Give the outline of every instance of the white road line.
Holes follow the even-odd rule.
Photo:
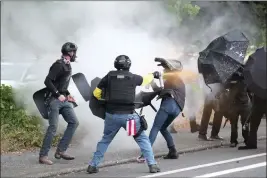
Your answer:
[[[266,153],[260,153],[262,154],[257,154],[243,157],[235,158],[221,161],[209,163],[195,166],[184,168],[179,169],[170,171],[162,172],[148,175],[139,177],[140,178],[144,178],[157,177],[175,173],[187,171],[207,167],[218,165],[233,162],[243,160],[250,159],[263,156],[266,156]]]
[[[212,177],[228,174],[236,172],[238,172],[242,171],[256,168],[266,166],[266,162],[262,162],[260,163],[254,164],[242,167],[241,167],[230,169],[225,170],[211,173],[207,174],[206,174],[199,176],[193,177],[196,178],[201,178]]]

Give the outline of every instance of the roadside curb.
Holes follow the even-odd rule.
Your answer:
[[[86,170],[88,166],[87,164],[86,166],[82,166],[74,168],[70,168],[62,169],[58,171],[43,173],[38,174],[33,176],[26,176],[28,177],[41,178],[54,177],[62,175],[67,174],[74,172],[81,172]],[[179,154],[182,154],[196,152],[210,149],[224,147],[224,146],[228,146],[231,144],[220,142],[222,143],[210,144],[209,144],[201,146],[196,146],[198,147],[184,149],[179,151]],[[115,161],[107,162],[99,166],[99,168],[107,167],[124,164],[135,162],[136,162],[136,157],[134,158],[132,158]],[[167,154],[165,153],[167,152],[163,152],[155,154],[155,158],[159,158]],[[265,136],[262,136],[258,137],[258,140],[266,140],[267,137]]]

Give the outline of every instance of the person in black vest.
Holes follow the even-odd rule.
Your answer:
[[[62,54],[62,58],[53,63],[45,80],[44,83],[49,91],[45,99],[46,100],[46,104],[49,110],[48,117],[49,125],[44,138],[42,147],[41,147],[39,155],[39,163],[44,164],[52,165],[54,163],[48,159],[48,153],[51,147],[51,144],[56,132],[58,126],[58,122],[59,114],[62,114],[63,118],[68,124],[67,128],[64,134],[57,147],[55,155],[56,160],[61,158],[67,160],[72,160],[75,158],[65,153],[69,145],[77,127],[79,123],[73,109],[73,103],[75,100],[70,95],[68,88],[70,80],[72,73],[72,69],[70,63],[75,61],[77,49],[76,43],[68,42],[63,45],[61,50]]]
[[[258,128],[260,124],[264,114],[265,114],[265,117],[267,117],[267,99],[263,99],[259,97],[256,95],[254,95],[252,101],[252,106],[250,118],[249,117],[250,127],[249,134],[247,142],[245,142],[245,146],[242,146],[238,147],[238,150],[257,149],[257,134]]]
[[[161,90],[157,99],[162,99],[160,107],[157,113],[152,127],[149,136],[149,138],[152,146],[155,141],[158,133],[160,131],[167,143],[167,146],[169,150],[168,154],[163,158],[166,159],[178,159],[179,156],[177,151],[172,137],[170,133],[167,128],[174,120],[180,113],[183,110],[185,102],[185,85],[183,81],[179,76],[179,72],[177,71],[170,71],[166,70],[165,69],[163,79],[164,77],[164,88]],[[138,163],[139,162],[144,162],[145,160],[143,155],[142,155],[137,158]]]
[[[93,94],[96,98],[100,100],[102,96],[103,89],[105,90],[104,95],[106,102],[106,110],[104,130],[104,135],[101,140],[98,144],[92,160],[89,164],[87,171],[90,175],[92,173],[96,173],[99,171],[98,166],[102,160],[107,149],[109,145],[120,129],[122,127],[127,130],[129,122],[133,123],[134,127],[133,131],[140,129],[140,118],[134,111],[135,107],[134,102],[135,102],[136,86],[143,86],[148,84],[155,78],[159,78],[159,72],[155,72],[144,77],[129,72],[131,65],[131,61],[129,57],[125,55],[120,55],[115,59],[114,66],[117,70],[115,71],[110,71],[100,82],[97,87],[93,92]],[[137,137],[133,137],[139,146],[147,161],[149,167],[149,171],[152,173],[161,172],[155,160],[153,151],[149,140],[144,131],[142,131]]]

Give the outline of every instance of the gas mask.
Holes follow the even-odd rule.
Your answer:
[[[69,56],[72,58],[70,58],[70,62],[75,62],[77,57],[76,55],[76,51],[74,51],[73,56]]]

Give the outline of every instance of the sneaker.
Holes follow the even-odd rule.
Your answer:
[[[209,138],[216,140],[225,140],[223,138],[218,135],[214,136],[212,136]]]
[[[236,142],[232,142],[231,144],[230,142],[230,147],[232,147],[232,148],[237,146],[238,143]]]
[[[213,139],[211,138],[209,138],[205,135],[199,134],[198,137],[199,140],[202,141],[213,141]]]
[[[157,164],[152,164],[154,165],[149,165],[149,169],[150,173],[155,173],[160,172],[160,169]]]
[[[89,174],[98,173],[99,171],[100,170],[96,167],[89,165],[87,169],[87,173]]]
[[[146,162],[146,161],[143,155],[142,155],[138,157],[137,160],[138,163],[142,163]]]

